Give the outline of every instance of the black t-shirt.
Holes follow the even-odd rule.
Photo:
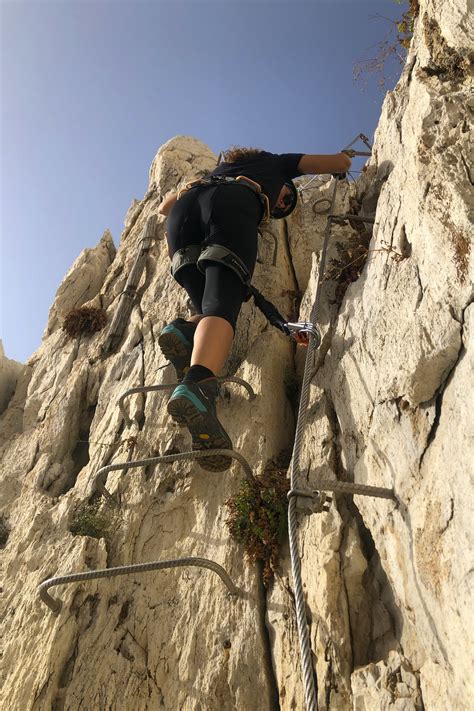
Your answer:
[[[210,175],[224,175],[234,177],[241,175],[248,177],[260,184],[264,193],[268,196],[271,208],[273,207],[285,182],[303,174],[298,168],[298,164],[304,154],[300,153],[274,154],[264,151],[253,157],[231,163],[221,163]]]

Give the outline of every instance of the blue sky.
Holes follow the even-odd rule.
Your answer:
[[[96,245],[105,229],[109,227],[118,246],[124,217],[133,198],[141,199],[146,191],[149,166],[160,145],[177,134],[192,135],[208,144],[216,153],[232,144],[258,146],[274,152],[333,153],[343,148],[359,131],[373,137],[384,95],[374,77],[367,76],[367,85],[353,81],[354,63],[375,53],[368,48],[384,37],[391,27],[388,20],[400,17],[404,9],[391,0],[177,0],[120,2],[107,0],[0,1],[1,41],[1,253],[0,333],[7,356],[24,362],[40,344],[48,311],[61,280],[82,249]],[[388,67],[392,88],[400,71],[394,63]]]

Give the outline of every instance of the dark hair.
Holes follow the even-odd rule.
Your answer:
[[[223,161],[227,163],[235,163],[256,157],[266,151],[256,148],[248,148],[237,146],[231,146],[230,148],[222,152],[221,156]]]

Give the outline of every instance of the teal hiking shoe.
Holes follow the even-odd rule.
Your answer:
[[[167,405],[168,412],[179,425],[185,425],[188,429],[192,436],[192,451],[199,451],[217,449],[233,449],[231,440],[217,418],[215,401],[217,397],[219,387],[216,378],[209,378],[198,383],[191,381],[185,381],[177,386],[174,390]],[[218,472],[227,470],[232,465],[232,458],[221,455],[207,457],[197,460],[200,467],[208,471]]]
[[[196,327],[195,325],[180,318],[179,317],[163,328],[158,338],[158,342],[162,352],[166,359],[170,361],[175,368],[177,380],[181,381],[189,369],[193,347],[193,340]]]

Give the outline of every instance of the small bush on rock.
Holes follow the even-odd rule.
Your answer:
[[[335,245],[338,253],[337,257],[330,260],[324,279],[325,281],[332,280],[337,282],[335,296],[337,305],[341,304],[346,290],[350,284],[359,278],[366,263],[369,252],[370,234],[365,232],[359,232],[354,234],[347,243],[336,242]]]
[[[287,514],[288,504],[287,495],[290,483],[286,476],[291,453],[285,452],[276,461],[268,464],[262,476],[253,482],[244,480],[237,494],[226,502],[230,514],[226,522],[232,537],[243,544],[248,560],[252,562],[259,560],[263,562],[263,581],[266,587],[271,581],[278,567],[279,547],[287,533]]]
[[[84,307],[74,309],[67,314],[62,327],[67,333],[69,337],[74,338],[82,334],[92,334],[101,330],[107,322],[107,318],[105,310],[101,308],[82,306]]]
[[[106,508],[100,508],[101,501],[98,501],[91,504],[83,503],[76,511],[72,519],[70,526],[71,534],[87,536],[99,539],[102,538],[109,539],[118,526],[118,517],[117,512]]]

